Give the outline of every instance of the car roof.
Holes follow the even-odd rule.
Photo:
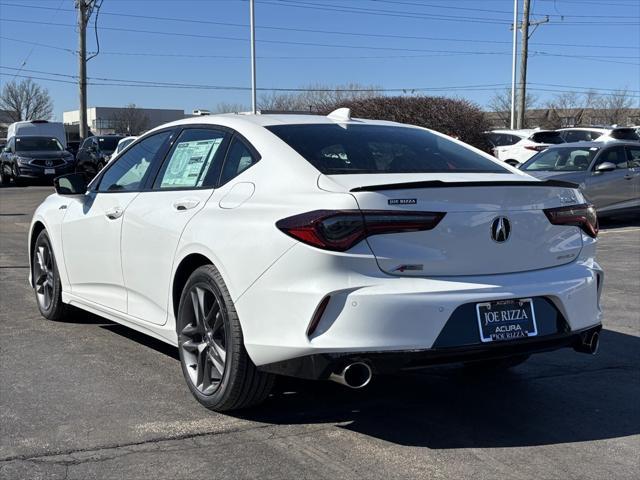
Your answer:
[[[224,114],[220,114],[190,117],[162,125],[152,130],[169,127],[196,124],[206,124],[227,126],[231,128],[255,126],[265,127],[269,126],[280,125],[319,124],[359,124],[406,127],[411,127],[411,125],[388,121],[350,118],[349,120],[339,119],[321,115],[301,114],[277,114],[228,113]]]
[[[598,149],[614,145],[627,146],[638,146],[638,142],[633,141],[617,140],[613,139],[613,140],[607,142],[597,141],[586,141],[565,143],[552,145],[547,149],[562,148],[598,148]]]
[[[562,128],[557,130],[560,131],[594,131],[599,132],[604,134],[609,132],[612,129],[608,129],[600,127],[569,127],[567,128]]]

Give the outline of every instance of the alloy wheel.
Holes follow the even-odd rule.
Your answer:
[[[195,284],[188,293],[189,300],[182,311],[180,339],[183,360],[192,383],[202,395],[210,395],[216,391],[222,381],[225,370],[227,352],[226,329],[220,300],[210,287],[205,284]]]
[[[41,244],[36,247],[35,256],[34,268],[35,288],[38,302],[42,310],[49,310],[54,297],[54,293],[55,275],[53,265],[53,258],[47,244]]]

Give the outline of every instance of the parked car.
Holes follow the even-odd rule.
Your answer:
[[[526,360],[533,353],[564,347],[595,353],[601,327],[600,295],[604,276],[594,258],[598,220],[580,191],[563,182],[538,180],[462,143],[427,129],[390,122],[352,119],[347,108],[328,115],[216,115],[181,120],[149,131],[106,166],[88,186],[80,173],[57,178],[55,195],[49,196],[35,212],[29,231],[31,279],[40,313],[51,320],[63,317],[68,304],[96,313],[178,347],[184,379],[196,399],[209,409],[226,410],[249,407],[265,399],[277,374],[330,380],[358,389],[368,384],[373,375],[442,362],[467,362],[485,370],[508,368]]]
[[[22,185],[32,180],[52,179],[53,177],[74,171],[74,160],[72,155],[63,148],[57,138],[36,136],[15,136],[10,138],[8,143],[0,156],[0,183],[7,185],[12,179],[16,185]]]
[[[67,143],[66,134],[63,123],[59,122],[51,122],[44,120],[34,120],[30,121],[23,121],[15,122],[9,125],[7,131],[7,141],[14,137],[29,136],[52,137],[56,138],[63,148],[67,148]]]
[[[614,141],[609,143],[597,142],[582,142],[553,146],[533,157],[520,168],[527,173],[541,179],[554,179],[573,182],[579,185],[588,200],[594,204],[600,217],[631,211],[640,211],[640,143]]]
[[[115,150],[111,156],[111,160],[112,159],[125,149],[131,143],[139,137],[136,136],[129,136],[121,139],[118,143]]]
[[[551,145],[565,143],[558,132],[550,130],[514,130],[509,133],[512,137],[510,141],[521,138],[514,143],[494,147],[494,156],[499,159],[513,166],[516,166],[525,162],[535,154],[545,149]]]
[[[568,143],[582,141],[596,141],[623,140],[638,141],[640,138],[634,127],[597,128],[595,127],[575,127],[571,128],[565,128],[557,130],[560,134],[564,141]]]
[[[68,141],[67,144],[66,150],[73,154],[75,159],[81,143],[80,141]]]
[[[84,140],[76,155],[77,165],[77,171],[85,174],[89,178],[93,178],[109,161],[111,156],[117,148],[118,142],[124,137],[116,135],[108,135],[106,136],[91,136]]]

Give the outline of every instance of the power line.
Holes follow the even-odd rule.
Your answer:
[[[320,88],[297,88],[275,87],[263,87],[257,89],[263,91],[294,92],[368,92],[372,91],[388,93],[443,91],[493,91],[497,88],[506,87],[506,83],[496,84],[460,85],[434,87],[409,87],[387,88],[354,88],[350,89]],[[221,85],[193,84],[174,82],[166,82],[111,78],[105,77],[87,77],[89,85],[106,86],[119,86],[138,87],[216,90],[249,91],[251,87],[232,85]],[[539,83],[529,83],[532,85],[559,87],[563,89],[536,88],[534,90],[556,92],[574,92],[578,90],[596,90],[601,95],[616,96],[620,89],[601,89],[592,87]],[[34,78],[75,84],[78,77],[75,75],[37,70],[24,69],[25,72],[61,77],[54,79],[43,77],[28,76],[24,78]],[[628,90],[627,95],[634,97],[640,97],[633,92],[640,93],[640,90]],[[14,71],[18,68],[0,65],[0,69]]]
[[[309,33],[340,35],[362,37],[419,40],[460,42],[469,43],[509,44],[512,42],[506,41],[474,39],[468,39],[444,37],[419,36],[375,33],[367,33],[318,29],[298,28],[266,25],[256,26],[257,29],[282,31]],[[107,12],[101,12],[103,16],[109,15],[110,16],[150,20],[166,21],[187,23],[217,25],[231,27],[247,28],[250,25],[242,23],[222,22],[207,20],[182,18]],[[537,45],[548,46],[620,49],[640,49],[640,47],[599,44],[583,44],[549,43],[538,42]],[[53,10],[53,7],[47,7],[31,5],[24,5],[9,3],[3,3],[0,5],[15,7],[48,10]],[[74,11],[67,9],[63,9],[63,11]]]

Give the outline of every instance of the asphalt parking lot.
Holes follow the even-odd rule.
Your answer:
[[[390,378],[378,378],[365,391],[354,391],[326,382],[281,381],[272,397],[260,408],[237,415],[220,415],[202,408],[192,397],[183,381],[176,349],[87,313],[70,322],[49,322],[40,317],[28,282],[26,235],[33,210],[52,187],[0,188],[0,478],[120,479],[279,478],[408,478],[613,479],[638,478],[640,467],[640,220],[629,218],[605,224],[600,237],[599,261],[606,271],[604,298],[605,322],[599,355],[589,356],[568,350],[538,355],[510,373],[493,376],[467,373],[457,366],[440,367]]]

